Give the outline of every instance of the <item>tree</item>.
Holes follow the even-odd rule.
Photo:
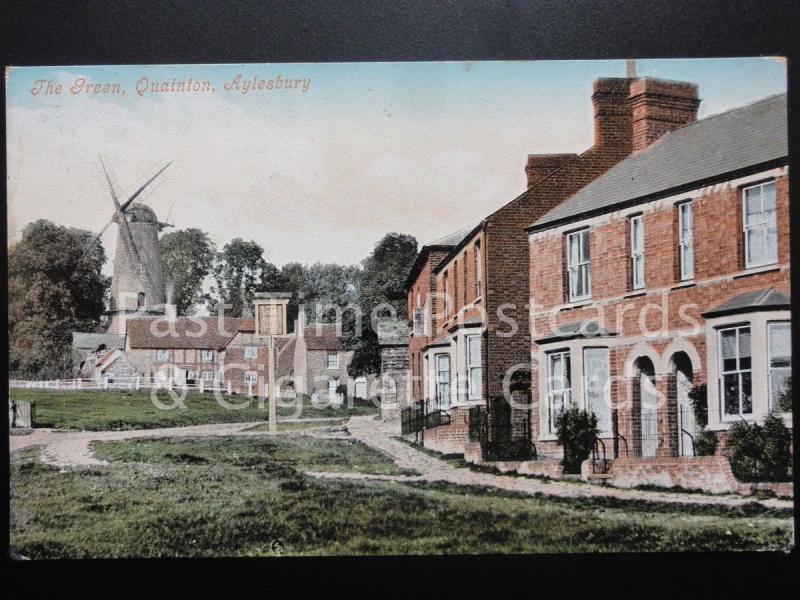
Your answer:
[[[571,407],[557,414],[555,424],[559,443],[564,449],[563,467],[565,473],[580,473],[582,462],[590,457],[598,433],[596,416],[576,407]]]
[[[405,295],[403,288],[404,281],[417,255],[417,240],[412,236],[403,234],[389,233],[378,242],[373,251],[362,263],[362,269],[357,290],[358,299],[363,315],[360,331],[356,331],[356,325],[347,323],[348,334],[345,341],[347,346],[355,352],[348,370],[349,376],[354,377],[380,373],[380,349],[376,332],[371,321],[372,312],[376,310],[376,316],[385,316],[392,312],[400,319],[407,319]],[[380,309],[380,305],[385,305],[385,309]]]
[[[71,331],[101,331],[104,326],[103,317],[110,280],[100,272],[106,259],[102,244],[93,244],[95,235],[84,230],[58,226],[47,220],[38,220],[25,227],[20,241],[11,246],[8,257],[9,339],[9,369],[15,376],[27,378],[55,378],[68,376],[72,373],[71,346]]]
[[[212,288],[212,292],[216,297],[209,308],[213,314],[217,314],[217,301],[230,305],[224,309],[226,316],[241,317],[245,307],[251,303],[256,291],[264,290],[273,284],[272,280],[280,272],[263,258],[264,249],[254,241],[245,241],[240,238],[236,238],[223,247],[222,252],[218,254],[213,269],[216,286]]]
[[[168,233],[162,236],[160,242],[162,269],[167,287],[167,302],[171,300],[177,307],[178,314],[184,315],[191,306],[210,300],[208,295],[203,294],[203,281],[213,271],[216,248],[206,232],[193,228]]]

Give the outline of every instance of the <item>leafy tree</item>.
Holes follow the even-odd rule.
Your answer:
[[[23,231],[21,240],[11,246],[8,257],[9,369],[14,376],[28,378],[55,378],[68,376],[72,373],[71,331],[102,331],[104,327],[103,317],[110,280],[100,272],[106,259],[102,244],[93,244],[94,234],[84,230],[58,226],[47,220],[39,220],[27,225]]]
[[[211,274],[216,256],[216,247],[205,232],[195,228],[183,229],[163,235],[160,240],[162,268],[167,285],[172,287],[172,300],[177,307],[178,314],[185,315],[189,308],[204,301],[209,302],[209,296],[203,293],[203,283],[206,277]],[[168,289],[167,300],[170,295]]]
[[[564,449],[564,456],[563,463],[565,473],[580,473],[581,465],[584,460],[588,459],[594,446],[595,440],[598,432],[596,416],[576,407],[570,407],[557,415],[555,424],[559,443]]]
[[[216,285],[212,289],[212,293],[215,297],[209,307],[213,315],[217,313],[217,301],[230,305],[225,311],[226,316],[241,317],[245,307],[252,302],[255,292],[266,289],[265,286],[270,285],[279,271],[263,258],[264,249],[254,241],[245,241],[240,238],[236,238],[223,247],[222,251],[216,258],[213,268],[213,273]]]
[[[353,377],[369,374],[378,374],[380,370],[380,349],[371,318],[373,311],[383,304],[388,305],[385,311],[378,310],[377,316],[383,316],[392,309],[399,319],[407,319],[405,294],[403,290],[403,283],[417,255],[417,241],[413,236],[395,233],[389,233],[378,242],[372,252],[362,263],[362,269],[357,292],[359,302],[363,315],[360,331],[356,331],[356,323],[347,323],[346,345],[354,351],[353,359],[348,368],[348,374]]]

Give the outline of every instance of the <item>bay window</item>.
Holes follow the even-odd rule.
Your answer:
[[[590,298],[590,263],[589,240],[589,229],[585,229],[567,235],[568,296],[569,301],[572,302]]]
[[[598,420],[598,431],[611,431],[611,415],[609,382],[610,378],[609,353],[608,348],[585,348],[583,352],[584,378],[584,387],[586,411],[595,415]]]
[[[768,324],[769,370],[769,384],[770,410],[778,412],[791,412],[791,397],[787,397],[782,403],[783,397],[790,387],[791,373],[791,326],[789,322],[776,322]]]
[[[438,354],[436,357],[436,400],[439,410],[445,410],[449,409],[450,403],[450,358],[449,354]]]
[[[482,397],[482,374],[481,351],[481,335],[466,335],[466,367],[468,379],[468,400],[480,400]]]
[[[745,267],[750,268],[777,262],[776,190],[775,181],[748,187],[743,190],[744,241],[745,249]]]
[[[750,326],[738,326],[722,329],[718,332],[720,364],[720,396],[722,400],[724,417],[751,415],[753,411],[752,402],[751,342]]]
[[[548,353],[548,413],[547,417],[548,429],[549,433],[555,433],[555,422],[557,416],[572,404],[571,373],[571,363],[569,350]]]

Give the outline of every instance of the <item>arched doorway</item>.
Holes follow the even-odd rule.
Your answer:
[[[670,373],[674,378],[677,419],[677,450],[678,456],[694,456],[693,439],[696,430],[694,412],[689,394],[693,386],[694,375],[691,361],[688,355],[681,351],[672,356],[669,363]]]
[[[638,445],[641,457],[651,457],[656,456],[660,441],[658,415],[658,396],[655,381],[655,369],[652,361],[647,357],[640,357],[634,362],[635,376],[634,374],[635,384],[634,410],[639,421],[637,429]]]

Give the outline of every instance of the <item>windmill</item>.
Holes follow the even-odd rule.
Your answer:
[[[150,184],[170,166],[171,161],[161,168],[121,204],[119,198],[103,159],[99,157],[109,189],[115,212],[95,240],[95,244],[112,223],[118,223],[118,235],[111,290],[111,308],[112,318],[108,332],[125,333],[125,316],[129,313],[161,313],[164,309],[164,288],[162,276],[158,234],[164,228],[173,225],[158,220],[152,208],[140,202],[134,202]]]

